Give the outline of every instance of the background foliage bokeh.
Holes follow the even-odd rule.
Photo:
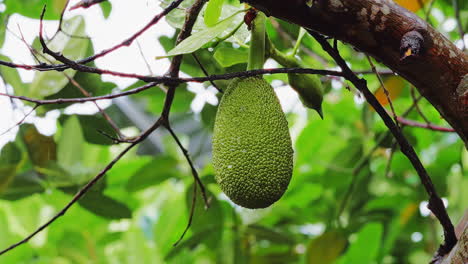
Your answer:
[[[207,211],[198,198],[192,227],[178,247],[173,247],[187,224],[192,197],[193,180],[190,169],[181,152],[168,133],[158,130],[159,143],[147,141],[126,156],[63,217],[28,243],[0,257],[0,263],[294,263],[426,263],[441,243],[442,231],[437,221],[424,210],[427,197],[416,173],[404,155],[400,152],[378,116],[348,84],[337,78],[321,77],[326,89],[323,120],[312,110],[305,110],[287,83],[286,75],[265,76],[275,87],[286,110],[295,149],[295,167],[292,181],[284,197],[273,206],[262,210],[246,210],[232,204],[215,183],[211,163],[211,136],[217,106],[206,103],[201,111],[194,111],[190,106],[196,94],[183,84],[178,88],[171,116],[173,127],[194,160],[211,199],[211,206]],[[15,139],[0,150],[0,247],[4,248],[30,233],[64,206],[81,186],[100,171],[124,146],[115,144],[97,130],[113,135],[113,131],[99,113],[92,115],[66,115],[64,109],[69,105],[47,105],[36,110],[36,115],[43,116],[50,111],[61,111],[54,136],[41,135],[33,124],[21,124]],[[420,155],[439,192],[448,202],[448,213],[456,224],[468,206],[468,154],[457,134],[407,127],[403,131]],[[244,25],[228,40],[205,43],[195,53],[211,75],[246,70],[248,31]],[[31,83],[23,83],[16,69],[0,67],[0,75],[14,94],[47,99],[77,97],[81,95],[60,72],[38,72]],[[4,0],[2,4],[5,8],[0,14],[0,44],[3,44],[8,16],[15,13],[37,20],[45,2],[49,7],[45,19],[58,20],[65,0],[30,1]],[[454,42],[460,38],[456,27],[446,27],[447,23],[456,23],[451,0],[442,0],[434,2],[428,17],[435,26]],[[201,12],[194,31],[209,30],[217,23],[218,12],[221,20],[244,8],[236,1],[212,1],[210,11]],[[292,49],[299,27],[271,18],[268,23],[268,35],[278,49],[286,53]],[[395,75],[384,78],[397,113],[402,115],[413,103],[410,84]],[[336,67],[312,38],[306,35],[298,55],[305,66],[313,68],[331,68]],[[94,51],[91,39],[69,38],[63,35],[50,43],[54,50],[62,50],[69,58],[76,59],[91,55]],[[154,119],[161,113],[164,97],[163,90],[155,88],[129,98],[139,110]],[[117,89],[115,84],[102,81],[100,76],[66,70],[71,76],[93,95],[107,94]],[[356,72],[370,70],[366,56],[341,43],[340,52]],[[126,133],[136,133],[135,119],[125,114],[116,103],[105,109]],[[448,125],[424,98],[418,107],[432,123],[442,126]],[[203,72],[192,56],[186,54],[182,67],[184,73],[191,76],[204,76]],[[66,21],[67,33],[84,36],[85,20],[78,16]],[[373,74],[365,74],[366,79],[381,101],[389,109],[378,80]],[[177,30],[182,26],[184,11],[178,8],[165,19]],[[468,3],[461,0],[461,18],[463,30],[468,31]],[[408,7],[425,19],[430,0],[422,7],[415,1]],[[175,36],[160,36],[159,41],[168,52],[174,47]],[[226,33],[241,22],[243,14],[239,14],[219,33]],[[99,5],[106,17],[112,12],[111,1]],[[408,114],[408,119],[424,121],[414,109]],[[228,81],[218,81],[218,87],[226,87]],[[8,54],[0,54],[0,60],[8,60]],[[188,7],[193,1],[187,0],[181,6]],[[141,85],[139,81],[126,89]],[[37,40],[32,45],[40,50]],[[162,1],[161,5],[166,6],[169,1]]]

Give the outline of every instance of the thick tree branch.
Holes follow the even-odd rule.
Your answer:
[[[429,202],[428,207],[438,219],[444,230],[444,235],[445,241],[439,248],[437,255],[442,256],[450,252],[457,241],[453,225],[448,215],[443,202],[436,190],[431,179],[412,146],[404,136],[400,128],[393,120],[376,98],[372,92],[368,89],[366,81],[357,77],[344,60],[339,53],[336,46],[332,47],[322,36],[312,31],[308,32],[319,42],[322,47],[336,62],[343,72],[346,79],[350,81],[364,96],[366,100],[376,111],[380,116],[400,146],[401,151],[408,159],[416,171],[424,188],[429,196]]]
[[[284,1],[276,0],[246,0],[244,1],[269,15],[274,16],[335,38],[351,44],[358,49],[371,55],[380,61],[412,83],[429,102],[433,105],[458,133],[468,147],[468,56],[428,24],[417,16],[390,0],[314,0],[310,8],[305,0]],[[401,57],[401,44],[405,35],[411,41],[416,41],[407,47],[416,47],[420,46],[420,50],[403,50],[405,57]],[[422,42],[417,38],[422,37]]]

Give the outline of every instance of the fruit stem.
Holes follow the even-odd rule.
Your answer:
[[[300,30],[297,40],[293,49],[290,56],[292,56],[294,57],[297,53],[299,49],[301,43],[306,33],[306,31],[305,29],[301,27]]]
[[[251,42],[249,52],[249,59],[248,63],[247,70],[262,69],[265,61],[265,47],[266,25],[265,27],[266,17],[263,12],[258,11],[256,16],[251,25],[252,26],[251,31]]]
[[[266,40],[266,44],[268,53],[268,57],[271,57],[281,65],[288,68],[300,67],[300,65],[297,59],[293,56],[289,56],[278,50],[274,45],[271,40],[267,37]]]

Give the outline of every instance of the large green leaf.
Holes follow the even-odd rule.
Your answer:
[[[1,21],[0,28],[0,48],[2,47],[5,39],[6,27],[8,23],[8,17],[5,17],[4,13],[0,13],[0,23]]]
[[[156,185],[164,181],[177,175],[177,167],[178,161],[170,156],[157,156],[150,162],[134,173],[129,179],[125,187],[128,191],[132,192],[144,189],[151,186]]]
[[[33,194],[45,191],[45,189],[43,186],[41,178],[36,171],[31,170],[24,173],[18,174],[14,177],[12,181],[0,196],[1,199],[10,200],[16,200],[27,197]]]
[[[62,167],[71,172],[76,168],[74,167],[79,167],[82,160],[84,154],[83,149],[84,139],[81,127],[79,120],[76,116],[72,116],[65,121],[58,144],[57,154],[58,156],[58,164]]]
[[[338,258],[346,246],[347,242],[346,236],[342,233],[338,231],[328,231],[312,240],[307,247],[307,264],[331,264],[335,262]]]
[[[159,190],[163,188],[164,195],[161,199],[165,199],[164,202],[158,211],[158,218],[154,226],[154,236],[153,234],[154,241],[160,253],[165,256],[172,248],[174,243],[178,240],[184,230],[188,220],[187,211],[185,204],[183,193],[168,182],[168,184],[164,184]]]
[[[4,4],[6,7],[5,13],[8,14],[18,13],[24,16],[31,17],[29,18],[39,19],[43,9],[46,4],[47,10],[43,19],[59,20],[61,12],[64,8],[67,1],[65,0],[5,0]]]
[[[47,44],[50,49],[55,52],[60,52],[69,59],[76,60],[84,57],[91,40],[79,37],[85,36],[85,24],[84,19],[80,16],[79,16],[63,21],[63,30],[67,33],[60,32]],[[63,72],[57,71],[36,72],[35,76],[31,84],[27,93],[27,96],[37,98],[42,98],[56,93],[63,89],[68,82],[66,74],[70,77],[74,76],[75,72],[74,70],[68,69]],[[47,55],[44,55],[55,63],[57,63],[54,59]],[[37,40],[34,46],[38,47]]]
[[[90,190],[85,196],[79,200],[79,204],[88,210],[92,212],[97,215],[110,219],[114,219],[131,218],[132,214],[131,210],[123,203],[103,194],[102,192]]]
[[[210,27],[216,24],[218,21],[221,15],[222,8],[224,3],[224,0],[210,0],[206,8],[204,16],[204,21],[207,26]]]
[[[14,142],[10,142],[1,149],[0,156],[0,193],[2,193],[11,183],[15,175],[22,158],[21,151]]]
[[[4,66],[0,66],[0,74],[4,81],[8,84],[13,88],[16,95],[23,95],[25,94],[27,89],[27,85],[23,83],[17,69]],[[12,62],[11,61],[8,57],[1,54],[0,55],[0,60],[8,62]]]
[[[112,4],[108,1],[103,1],[105,2],[101,2],[100,4],[103,14],[106,19],[109,17],[112,10]]]
[[[92,116],[82,115],[78,117],[79,121],[82,128],[83,132],[84,139],[88,142],[93,144],[106,145],[110,145],[114,144],[113,140],[106,136],[117,138],[117,132],[113,129],[105,118],[101,116]],[[105,133],[106,135],[102,134],[101,132]]]
[[[221,21],[212,27],[205,29],[195,33],[183,41],[173,49],[167,53],[167,56],[173,56],[183,54],[191,53],[199,49],[206,44],[218,37],[230,27],[235,20],[238,13],[236,13]]]
[[[53,138],[54,137],[46,136],[40,134],[34,125],[25,124],[21,126],[20,134],[21,132],[23,142],[24,142],[29,155],[30,160],[32,164],[40,168],[42,167],[46,167],[49,162],[57,160],[57,146]]]
[[[379,223],[372,222],[365,225],[357,234],[356,240],[353,243],[352,241],[350,246],[343,257],[340,259],[339,264],[351,264],[372,263],[375,261],[380,248],[383,231],[382,225]]]
[[[207,246],[211,248],[216,247],[221,239],[224,217],[220,202],[216,198],[210,191],[206,190],[206,194],[210,202],[210,206],[206,209],[205,203],[201,194],[198,187],[197,196],[191,230],[193,233],[197,233],[207,229],[212,229],[212,233],[206,236],[204,242]],[[186,209],[191,208],[193,199],[193,183],[190,185],[188,185],[186,193]],[[189,210],[186,211],[189,213]]]
[[[214,56],[213,56],[219,64],[223,67],[228,67],[241,63],[246,63],[248,59],[248,54],[247,50],[224,47],[219,47],[215,52]]]

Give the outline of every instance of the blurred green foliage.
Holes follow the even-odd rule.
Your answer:
[[[292,181],[284,197],[270,208],[259,210],[247,210],[233,205],[215,184],[211,162],[211,135],[217,106],[206,103],[201,111],[195,113],[190,106],[196,96],[189,84],[178,87],[171,116],[172,125],[194,160],[211,201],[210,209],[205,209],[201,196],[197,195],[192,226],[178,247],[173,246],[186,227],[193,198],[193,180],[190,168],[180,150],[167,132],[162,131],[157,134],[161,141],[156,150],[149,150],[144,147],[152,143],[146,140],[139,149],[131,151],[65,215],[26,244],[0,257],[0,263],[68,264],[77,263],[314,263],[427,263],[441,242],[443,232],[434,217],[421,214],[422,203],[427,197],[412,166],[398,148],[377,115],[346,82],[335,78],[321,77],[323,84],[328,87],[323,106],[326,119],[322,120],[311,110],[305,110],[296,96],[294,104],[296,110],[287,112],[295,150],[295,167]],[[57,133],[52,136],[42,135],[32,124],[21,124],[15,140],[2,147],[0,155],[0,245],[2,249],[28,235],[71,200],[73,194],[113,159],[125,146],[115,144],[107,135],[117,135],[100,114],[79,116],[64,114],[67,105],[40,106],[36,114],[43,115],[58,109],[62,115],[57,119]],[[459,220],[468,206],[468,154],[457,134],[405,127],[404,132],[420,155],[440,194],[448,200],[448,212],[454,222]],[[239,21],[221,30],[215,24],[244,7],[235,1],[211,1],[207,15],[202,11],[195,27],[196,32],[213,28],[219,31],[203,43],[196,43],[199,48],[195,53],[210,75],[246,70],[248,32],[244,24],[236,33],[232,32]],[[4,82],[12,87],[15,95],[26,95],[50,99],[82,96],[62,74],[54,72],[36,73],[33,83],[23,83],[15,69],[0,67],[0,74]],[[45,2],[50,6],[45,19],[57,20],[65,1],[14,1],[4,0],[6,7],[0,17],[3,22],[13,13],[37,19]],[[293,49],[299,30],[297,26],[270,18],[267,27],[269,36],[277,48],[286,53]],[[335,66],[312,38],[306,35],[298,54],[305,66],[313,68],[331,68]],[[161,89],[155,88],[130,97],[141,111],[154,118],[160,114],[165,95]],[[444,24],[455,19],[451,1],[435,1],[430,18],[432,23],[453,41],[460,39],[456,28],[446,33]],[[91,41],[62,36],[57,48],[74,60],[94,53]],[[116,88],[114,84],[105,82],[97,75],[68,71],[92,95],[108,94]],[[355,71],[370,69],[366,57],[343,43],[339,50]],[[105,110],[126,131],[137,131],[137,122],[124,114],[118,106],[112,105]],[[404,82],[401,94],[392,101],[397,112],[402,115],[413,103],[409,85]],[[448,125],[424,98],[418,107],[432,123],[443,126]],[[181,68],[189,76],[205,76],[193,56],[186,55]],[[178,31],[183,22],[184,11],[178,8],[165,19]],[[283,94],[287,88],[286,75],[273,75],[264,77],[277,85],[277,92]],[[85,34],[83,18],[75,17],[68,24],[78,36]],[[175,36],[159,36],[159,43],[168,51],[174,48]],[[365,75],[370,88],[375,91],[381,86],[374,75]],[[409,111],[408,118],[424,122],[416,110]],[[4,39],[7,23],[0,23],[0,45]],[[467,30],[467,10],[461,9],[463,27]],[[109,3],[101,5],[107,18],[112,11]],[[215,81],[220,89],[227,87],[228,81]],[[8,54],[0,54],[0,60],[8,60]],[[141,86],[143,82],[137,82],[126,89]],[[194,1],[184,1],[183,8],[187,7]],[[417,12],[424,18],[424,9]],[[58,85],[43,85],[52,81]],[[171,1],[162,1],[163,7]]]

